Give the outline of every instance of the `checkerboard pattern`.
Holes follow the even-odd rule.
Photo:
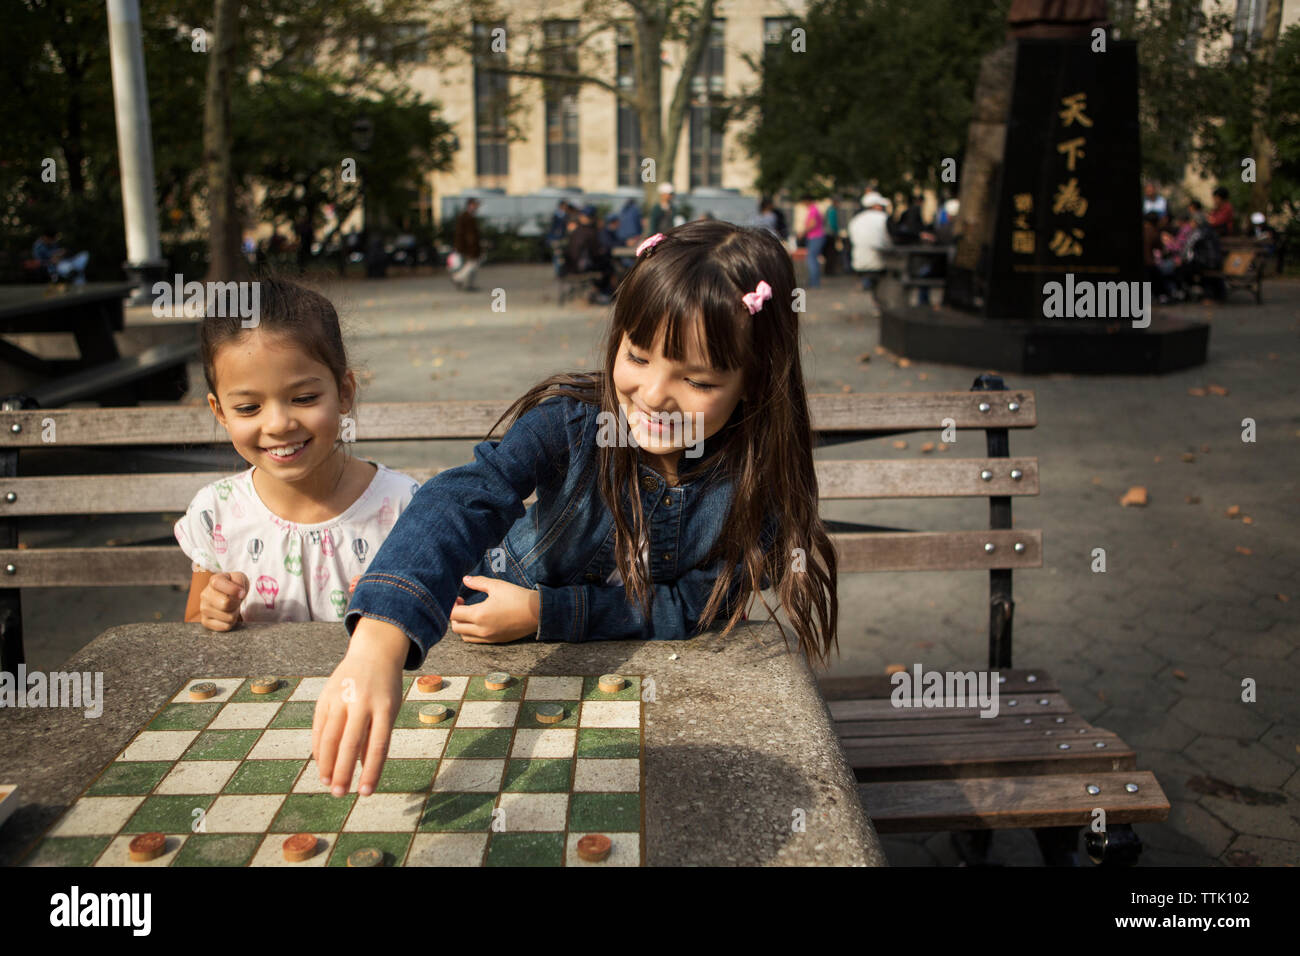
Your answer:
[[[445,676],[438,692],[423,693],[407,675],[387,759],[374,794],[334,798],[322,784],[311,754],[311,723],[326,677],[283,678],[274,693],[253,695],[248,677],[203,677],[188,681],[46,833],[24,860],[26,865],[83,866],[337,866],[358,848],[377,848],[387,866],[638,866],[643,864],[643,710],[640,677],[631,676],[618,694],[600,692],[596,676],[513,676],[506,689],[487,690],[482,675]],[[167,835],[164,855],[147,863],[130,862],[128,846],[134,835],[154,831]],[[316,854],[304,862],[286,863],[281,848],[286,835],[306,831],[318,837]],[[577,856],[576,841],[589,832],[609,836],[613,847],[606,861],[588,865]],[[445,704],[450,714],[438,724],[421,723],[418,710],[430,701]],[[561,703],[565,715],[559,723],[539,723],[536,708],[543,703]],[[219,693],[201,702],[190,699],[189,687],[204,680],[215,684]]]

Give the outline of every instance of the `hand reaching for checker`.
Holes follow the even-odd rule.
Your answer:
[[[468,643],[504,643],[530,635],[538,630],[540,615],[540,593],[498,579],[479,576],[465,576],[464,583],[472,589],[485,592],[488,596],[484,601],[471,605],[458,596],[450,616],[450,629]]]
[[[248,577],[239,572],[212,574],[200,597],[200,621],[205,628],[215,631],[229,631],[242,622],[240,606],[249,589]]]

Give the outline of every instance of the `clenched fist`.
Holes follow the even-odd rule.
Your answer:
[[[229,631],[242,622],[240,606],[249,589],[248,578],[241,572],[222,573],[213,574],[201,595],[200,604],[200,622],[205,628],[215,631]]]

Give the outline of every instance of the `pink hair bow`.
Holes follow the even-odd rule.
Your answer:
[[[754,292],[743,295],[742,298],[751,315],[756,313],[761,309],[764,302],[772,298],[772,290],[770,286],[766,281],[760,280]]]
[[[638,258],[644,251],[651,248],[667,237],[662,233],[657,233],[642,241],[637,247],[635,253]]]

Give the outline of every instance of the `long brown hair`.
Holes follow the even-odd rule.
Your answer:
[[[729,634],[756,593],[775,620],[775,612],[760,592],[766,578],[790,618],[801,649],[811,662],[827,663],[837,628],[836,554],[818,513],[818,486],[812,456],[812,431],[800,359],[798,320],[793,308],[794,272],[788,252],[771,231],[700,219],[668,231],[664,239],[643,253],[616,291],[601,370],[555,375],[541,382],[510,406],[488,435],[507,419],[510,425],[546,398],[564,395],[591,404],[614,416],[622,415],[612,375],[624,333],[638,349],[652,350],[662,328],[666,359],[684,361],[686,337],[694,323],[701,322],[710,364],[718,370],[743,370],[742,399],[727,426],[710,438],[703,481],[730,480],[735,488],[727,520],[707,560],[723,565],[700,619],[700,631],[708,628],[723,610],[733,586],[739,593],[722,633]],[[605,442],[598,449],[600,494],[614,516],[616,563],[630,596],[651,616],[652,583],[633,543],[649,538],[637,483],[638,449]],[[741,299],[762,281],[770,285],[772,296],[752,318]],[[777,519],[775,538],[765,552],[760,538],[771,506]],[[789,638],[780,620],[776,622],[789,648]]]

